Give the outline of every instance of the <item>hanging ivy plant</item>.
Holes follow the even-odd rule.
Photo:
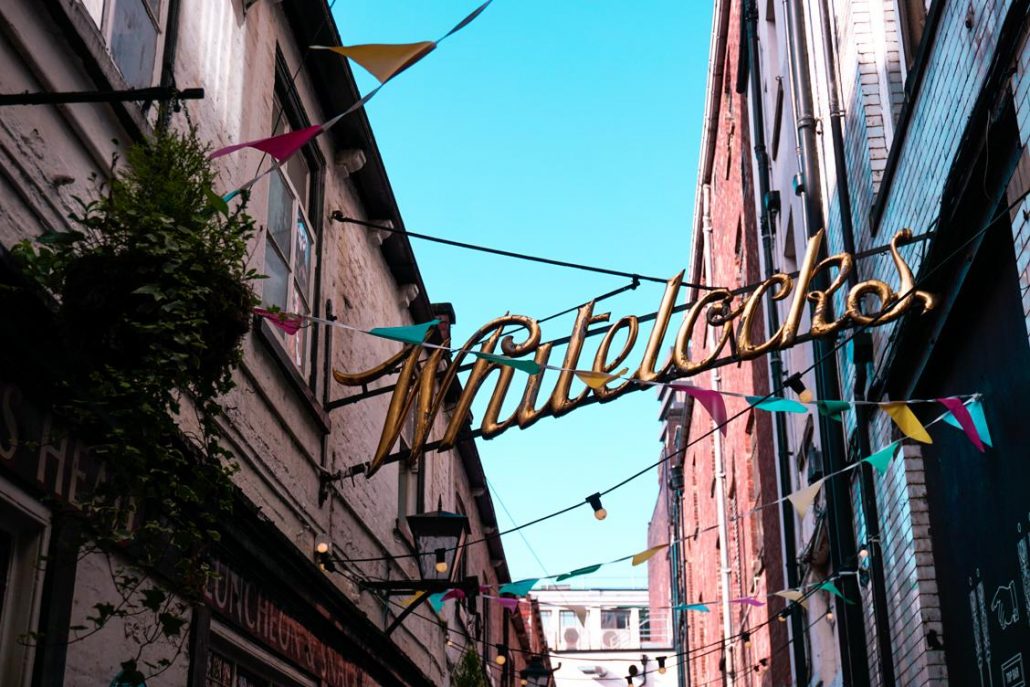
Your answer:
[[[246,267],[248,246],[256,227],[246,210],[246,193],[233,211],[212,189],[217,179],[193,127],[182,134],[166,130],[128,150],[124,163],[113,160],[111,178],[100,185],[95,200],[76,200],[81,210],[71,216],[75,230],[44,235],[36,243],[22,242],[14,250],[27,279],[56,302],[55,327],[66,356],[56,363],[55,410],[69,430],[90,446],[91,457],[102,465],[106,478],[77,505],[86,544],[129,552],[140,569],[162,571],[162,582],[184,599],[197,600],[207,580],[206,549],[218,539],[218,521],[230,514],[233,494],[231,456],[218,442],[217,419],[222,411],[218,399],[233,388],[232,372],[241,360],[241,342],[248,329],[255,300],[251,283],[260,275]],[[98,604],[89,620],[100,627],[113,617],[135,616],[134,605],[155,615],[165,638],[183,634],[174,609],[137,578],[120,573],[141,596],[139,602]],[[131,661],[125,667],[133,677],[137,666]]]
[[[451,677],[451,687],[488,687],[488,682],[479,655],[473,650],[469,649],[465,651],[453,671]]]

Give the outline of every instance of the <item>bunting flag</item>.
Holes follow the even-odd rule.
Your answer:
[[[439,324],[441,320],[435,319],[428,322],[414,325],[393,327],[377,327],[368,331],[369,334],[382,338],[398,341],[415,345],[419,345],[423,342],[428,331]]]
[[[791,399],[770,397],[766,398],[759,396],[745,396],[748,403],[759,409],[776,412],[806,413],[807,409],[804,405]]]
[[[600,389],[604,388],[606,384],[613,380],[620,378],[628,372],[628,368],[623,368],[615,373],[608,373],[592,371],[575,371],[575,375],[585,384],[592,389]]]
[[[483,598],[489,599],[497,603],[501,606],[510,611],[513,612],[518,608],[519,603],[519,599],[508,597],[500,597],[485,595],[484,593]]]
[[[576,616],[580,625],[581,626],[585,627],[588,610],[586,606],[578,605],[568,605],[563,607],[572,611]]]
[[[331,51],[348,58],[359,64],[370,73],[382,84],[414,64],[435,49],[436,43],[432,41],[421,41],[407,44],[370,44],[347,46],[330,46],[312,45],[310,49]]]
[[[301,315],[259,308],[254,308],[253,312],[259,316],[266,319],[272,325],[289,335],[294,335],[303,327],[304,319]]]
[[[842,417],[841,413],[845,410],[849,410],[852,404],[850,402],[835,400],[821,400],[816,402],[816,407],[821,415],[826,416],[838,421],[842,421]]]
[[[982,453],[986,450],[969,411],[959,398],[952,397],[936,399],[949,410],[950,416],[955,419],[977,449]]]
[[[464,599],[466,596],[464,590],[456,588],[446,591],[442,597],[442,601],[445,601],[453,599],[458,600]]]
[[[882,408],[891,418],[902,432],[910,438],[923,443],[933,443],[931,438],[925,428],[905,402],[893,402],[882,404]]]
[[[842,599],[849,604],[855,603],[846,598],[836,585],[831,581],[826,581],[819,585],[818,589],[826,591]]]
[[[683,384],[670,384],[669,387],[675,390],[682,391],[694,398],[705,408],[713,420],[720,428],[721,433],[725,436],[727,432],[727,412],[723,395],[717,391],[699,388],[691,385]]]
[[[691,611],[708,613],[710,610],[707,604],[699,603],[693,604],[681,604],[683,610]]]
[[[989,447],[993,446],[992,439],[987,425],[982,403],[978,398],[969,403],[965,406],[970,416],[977,433],[983,444]],[[960,422],[951,411],[943,416],[943,421],[957,428],[962,429]]]
[[[594,573],[602,567],[602,564],[596,564],[594,565],[588,566],[574,570],[568,573],[557,576],[556,582],[560,582],[566,579],[570,579],[570,578]]]
[[[894,442],[889,445],[864,459],[862,460],[868,463],[877,470],[880,475],[884,474],[894,457],[898,446],[898,442]]]
[[[803,518],[811,507],[822,485],[826,478],[822,478],[804,488],[790,494],[787,497],[795,509],[799,517]]]
[[[631,560],[632,566],[637,566],[645,562],[662,550],[668,547],[670,544],[662,544],[650,548],[634,555]]]
[[[444,605],[443,592],[430,594],[427,600],[433,609],[438,614],[442,612]]]
[[[787,589],[781,591],[775,592],[774,595],[779,596],[788,601],[798,603],[803,607],[807,608],[807,601],[803,592],[795,589]]]
[[[754,607],[760,607],[765,605],[763,602],[755,597],[740,597],[742,598],[731,599],[729,603],[737,603],[742,605],[746,605]]]
[[[487,0],[454,26],[451,30],[440,39],[441,41],[459,31],[473,21],[491,4],[492,0]]]
[[[539,578],[530,578],[501,585],[498,590],[498,594],[510,594],[517,597],[521,597],[526,596],[533,587],[539,582]]]
[[[523,371],[531,375],[537,374],[542,371],[542,366],[532,360],[520,360],[494,354],[475,351],[470,352],[478,358]]]
[[[275,136],[236,144],[217,149],[209,155],[209,159],[215,159],[244,148],[253,148],[266,153],[281,163],[291,156],[312,139],[324,130],[323,125],[313,125],[306,128],[288,132]]]

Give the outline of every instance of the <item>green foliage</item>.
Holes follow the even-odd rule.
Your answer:
[[[182,134],[166,130],[128,150],[125,165],[113,164],[112,177],[93,201],[78,201],[81,211],[72,215],[75,231],[45,234],[35,245],[25,241],[14,249],[26,276],[57,301],[56,326],[67,356],[54,364],[56,409],[71,432],[90,445],[92,458],[102,463],[106,478],[79,503],[86,539],[106,550],[128,550],[143,570],[157,570],[182,598],[198,599],[207,578],[206,552],[219,521],[230,514],[234,465],[218,441],[217,420],[222,411],[217,399],[233,388],[232,374],[242,357],[241,340],[247,332],[256,300],[250,285],[260,275],[246,268],[248,244],[256,225],[246,211],[246,193],[234,211],[212,190],[217,179],[193,128]],[[142,610],[155,615],[163,635],[177,635],[183,626],[163,592],[153,587],[139,593],[137,602],[96,605],[95,624]],[[123,589],[138,588],[139,581],[128,577]],[[178,422],[194,428],[186,437]]]
[[[451,682],[452,687],[488,687],[488,682],[479,655],[473,650],[466,650],[459,661],[452,673]]]

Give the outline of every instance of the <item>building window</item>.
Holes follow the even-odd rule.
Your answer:
[[[215,651],[210,651],[208,655],[208,665],[206,687],[294,687],[297,683],[285,679],[266,670],[262,670],[260,666],[247,667],[234,660]]]
[[[652,640],[652,631],[650,619],[650,609],[646,607],[639,609],[638,614],[639,619],[638,623],[640,642],[648,642]]]
[[[574,650],[586,647],[584,628],[579,622],[575,612],[570,610],[563,610],[559,612],[559,647],[563,650]]]
[[[264,304],[304,315],[312,315],[315,292],[314,277],[317,263],[315,226],[310,218],[311,199],[315,197],[315,183],[318,178],[317,167],[311,151],[313,144],[309,144],[270,174],[264,271],[267,277],[263,285],[262,299]],[[277,80],[273,109],[272,135],[279,135],[302,127],[305,120],[294,101],[288,97],[283,81]],[[310,328],[304,328],[292,336],[277,332],[290,358],[302,373],[308,372],[311,366]]]
[[[906,73],[911,70],[922,39],[927,13],[932,0],[896,0],[899,20],[899,26],[906,69]]]
[[[162,0],[83,0],[85,7],[104,37],[109,53],[128,85],[132,87],[147,87],[153,85],[156,59],[160,34]]]
[[[606,609],[601,611],[601,625],[602,629],[608,629],[623,630],[629,628],[630,620],[630,613],[629,609]]]
[[[553,625],[552,610],[540,610],[540,622],[542,634],[543,634],[548,645],[555,644],[553,636]]]

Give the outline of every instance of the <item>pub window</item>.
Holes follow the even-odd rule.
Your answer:
[[[316,226],[312,221],[317,197],[317,186],[320,176],[314,145],[310,143],[269,174],[269,187],[264,272],[268,278],[263,280],[262,299],[264,304],[304,315],[312,315],[315,295],[316,253]],[[273,100],[271,135],[279,135],[308,125],[295,96],[287,85],[288,79],[277,73],[276,90]],[[313,367],[311,357],[311,328],[303,328],[293,336],[275,330],[295,367],[305,376]]]
[[[153,85],[156,59],[161,32],[161,21],[163,0],[81,0],[102,34],[111,58],[130,87],[147,87]]]
[[[223,653],[217,650],[210,650],[208,654],[207,679],[205,687],[300,687],[311,683],[294,681],[270,666],[264,664],[252,657],[237,657],[228,652]]]

